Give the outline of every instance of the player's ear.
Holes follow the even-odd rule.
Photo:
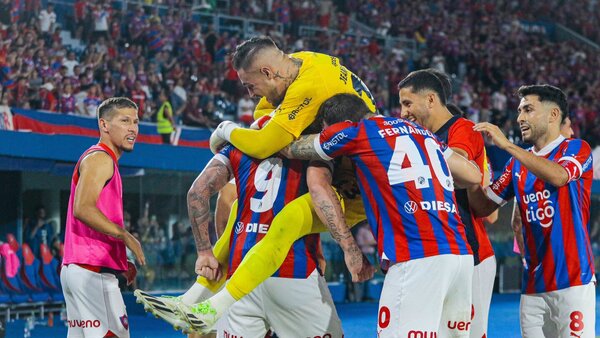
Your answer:
[[[562,117],[562,115],[559,108],[555,106],[550,111],[549,118],[549,122],[551,123],[557,121],[557,120],[560,121]]]
[[[266,67],[262,67],[260,70],[261,73],[265,75],[268,79],[272,79],[273,73],[270,68]]]
[[[102,119],[99,119],[99,126],[101,130],[102,131],[107,133],[108,131],[107,122],[104,118],[100,118]]]

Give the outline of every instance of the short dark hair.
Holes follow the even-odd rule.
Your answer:
[[[104,100],[98,107],[97,110],[97,115],[99,119],[101,118],[110,119],[114,113],[117,109],[130,108],[135,109],[137,112],[138,108],[136,103],[129,99],[125,97],[115,97]]]
[[[244,41],[240,44],[236,46],[235,52],[233,54],[233,68],[237,70],[245,70],[252,65],[257,54],[261,51],[268,48],[278,48],[274,41],[269,37],[264,36],[260,37],[254,37],[248,40]]]
[[[323,121],[330,125],[347,120],[357,122],[364,118],[367,114],[372,113],[364,101],[356,95],[346,93],[342,94],[338,94],[324,101],[319,108],[318,115],[323,116]]]
[[[441,81],[438,75],[434,74],[431,69],[425,69],[423,70],[413,71],[398,84],[398,89],[411,88],[413,92],[419,92],[425,90],[431,90],[437,94],[443,106],[445,106],[447,101],[447,94],[445,91],[443,81]]]
[[[441,84],[444,91],[445,96],[447,105],[450,100],[452,95],[452,83],[450,78],[448,74],[437,69],[433,68],[425,69],[437,77]]]
[[[561,123],[566,119],[568,112],[568,105],[566,96],[564,92],[560,89],[554,86],[545,84],[543,85],[533,85],[521,86],[517,91],[519,98],[522,98],[529,95],[537,95],[540,102],[548,101],[556,104],[559,108],[561,112]]]

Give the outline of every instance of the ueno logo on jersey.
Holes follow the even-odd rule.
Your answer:
[[[323,149],[328,150],[332,147],[336,145],[344,139],[349,137],[346,133],[342,132],[341,132],[337,134],[332,138],[332,139],[324,143],[322,146]]]
[[[269,229],[270,225],[269,224],[251,223],[244,224],[243,222],[238,222],[235,229],[236,233],[239,234],[243,231],[245,230],[245,232],[250,233],[257,233],[266,234]]]
[[[555,211],[552,201],[548,200],[551,195],[550,191],[546,189],[544,190],[522,196],[522,200],[526,207],[526,218],[528,222],[538,222],[542,227],[546,228],[551,226],[553,222],[553,218]],[[536,203],[538,202],[542,202],[537,204],[538,208],[534,210],[534,206],[530,206],[530,203]]]
[[[435,211],[443,211],[452,213],[456,213],[457,209],[455,204],[443,201],[433,200],[435,201],[420,201],[418,204],[414,201],[409,201],[404,204],[404,211],[410,214],[414,214],[418,209],[419,206],[421,210],[428,211],[430,210]]]

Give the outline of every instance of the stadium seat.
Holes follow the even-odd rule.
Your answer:
[[[30,296],[27,292],[21,280],[19,272],[13,276],[10,275],[4,260],[3,258],[0,267],[0,282],[2,285],[2,289],[6,291],[13,303],[22,303],[31,301]]]
[[[45,291],[41,281],[40,270],[41,267],[39,259],[36,258],[28,244],[23,244],[22,249],[23,258],[20,273],[21,279],[25,288],[31,296],[32,301],[37,302],[47,301],[51,299],[49,293]]]
[[[44,289],[50,292],[53,300],[57,301],[64,300],[62,293],[62,289],[60,283],[60,266],[59,262],[55,259],[50,250],[46,244],[41,244],[40,247],[41,262],[40,275],[42,284],[44,287]]]

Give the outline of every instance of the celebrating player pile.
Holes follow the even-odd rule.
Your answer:
[[[594,267],[588,230],[591,177],[591,150],[585,142],[559,136],[559,127],[567,112],[565,95],[552,86],[529,86],[520,88],[519,120],[524,140],[535,145],[529,152],[510,143],[496,126],[487,123],[475,124],[450,114],[447,104],[451,86],[446,75],[429,69],[410,73],[398,86],[403,118],[377,116],[373,99],[363,82],[339,63],[337,58],[308,51],[286,55],[268,38],[252,38],[237,47],[233,64],[249,94],[262,97],[254,114],[262,126],[242,129],[232,122],[223,122],[211,136],[211,149],[217,153],[189,190],[188,207],[198,251],[197,281],[181,298],[154,297],[139,290],[135,293],[146,309],[184,330],[207,332],[218,322],[219,335],[259,337],[270,328],[283,337],[342,336],[341,325],[318,271],[318,236],[308,234],[329,230],[342,248],[354,282],[369,279],[374,271],[358,248],[348,228],[366,218],[378,243],[381,266],[387,272],[380,300],[377,333],[379,337],[485,337],[496,262],[481,217],[487,216],[515,195],[522,215],[527,265],[521,308],[521,329],[524,337],[593,336],[595,313]],[[240,206],[234,207],[224,233],[212,250],[208,237],[209,198],[234,177]],[[489,135],[498,146],[513,155],[504,172],[491,186],[481,131]],[[331,178],[339,175],[359,188],[360,194],[344,194],[345,188]],[[313,299],[325,299],[317,306]],[[269,306],[260,299],[269,299]],[[340,157],[334,164],[326,163]]]

